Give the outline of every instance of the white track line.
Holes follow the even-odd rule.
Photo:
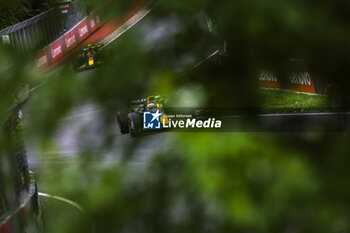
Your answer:
[[[262,117],[273,117],[290,116],[323,116],[340,115],[350,115],[350,112],[328,112],[324,113],[291,113],[273,114],[259,114],[255,116]],[[235,118],[245,116],[243,115],[235,115],[233,116],[225,116],[221,118]]]
[[[38,192],[38,195],[44,197],[53,199],[64,202],[72,206],[73,206],[83,213],[85,213],[84,209],[78,204],[75,202],[65,198],[61,197],[48,194],[44,193]]]
[[[219,50],[216,50],[215,52],[210,55],[206,58],[201,61],[192,67],[192,69],[194,69],[201,65],[202,64],[206,61],[213,57],[214,56],[219,53]]]
[[[291,113],[273,114],[261,114],[257,116],[267,117],[271,117],[286,116],[318,116],[335,115],[349,115],[350,113],[350,112],[326,112],[322,113]]]

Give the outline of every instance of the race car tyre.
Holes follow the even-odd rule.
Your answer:
[[[128,121],[129,131],[132,137],[138,136],[142,134],[142,121],[140,115],[137,113],[133,112],[128,114]]]
[[[123,112],[118,112],[117,114],[117,118],[118,124],[121,134],[124,134],[129,133],[128,117],[127,113]]]

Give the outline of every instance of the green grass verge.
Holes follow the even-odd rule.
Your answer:
[[[296,93],[291,91],[284,90],[262,89],[261,88],[260,93],[264,112],[268,113],[285,112],[315,112],[326,111],[330,107],[329,98],[323,95],[312,95],[300,93]]]

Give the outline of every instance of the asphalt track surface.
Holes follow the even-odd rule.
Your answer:
[[[133,163],[144,163],[154,154],[170,147],[171,134],[163,132],[159,133],[151,134],[136,138],[131,137],[129,134],[122,135],[118,130],[117,122],[106,127],[100,124],[103,120],[103,116],[108,110],[101,109],[92,104],[88,104],[78,107],[70,112],[68,116],[60,120],[59,125],[54,135],[54,140],[56,143],[55,149],[41,151],[34,143],[27,144],[29,161],[30,166],[35,170],[45,163],[70,163],[79,162],[80,159],[79,154],[82,152],[93,152],[98,156],[95,161],[104,161],[106,165],[118,162],[127,156],[133,156]],[[103,143],[109,137],[113,138],[113,143],[106,148]],[[130,149],[132,153],[126,152]]]

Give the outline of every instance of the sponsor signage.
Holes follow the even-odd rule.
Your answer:
[[[272,72],[262,71],[260,74],[259,79],[259,83],[260,87],[267,88],[273,88],[280,89],[281,87],[281,86],[276,74]]]
[[[69,3],[63,3],[63,4],[59,6],[59,8],[61,12],[63,15],[68,14],[71,12],[71,4]]]
[[[290,88],[292,91],[301,92],[312,93],[316,93],[315,90],[314,84],[310,74],[307,72],[293,72],[289,74]]]
[[[95,17],[89,17],[89,22],[91,30],[92,31],[94,31],[96,28],[96,22],[94,18]]]
[[[75,33],[75,32],[76,31],[72,30],[71,31],[67,33],[64,37],[64,39],[67,50],[71,50],[73,48],[77,45],[77,39]]]
[[[95,12],[88,17],[83,20],[75,27],[63,36],[62,36],[56,41],[44,49],[44,52],[39,54],[36,61],[36,66],[39,67],[47,66],[52,64],[59,60],[63,56],[65,52],[69,51],[78,46],[80,42],[88,37],[92,31],[96,31],[97,28],[101,26],[104,22],[99,14]],[[72,10],[72,6],[70,1],[66,1],[59,4],[56,7],[64,13],[70,13]],[[0,37],[0,42],[6,43],[10,43],[10,39],[8,35],[4,35]],[[44,54],[47,50],[47,55]]]
[[[82,40],[86,38],[89,34],[89,32],[86,20],[84,20],[78,25],[77,29],[78,27],[78,33],[80,40]]]
[[[62,9],[69,9],[70,8],[70,4],[68,3],[66,4],[60,5],[59,8]]]
[[[50,47],[51,58],[53,62],[55,62],[63,56],[63,51],[62,44],[60,39],[57,40],[57,41],[53,43]]]
[[[48,57],[45,50],[44,50],[40,52],[38,57],[36,61],[36,67],[39,68],[46,67],[48,64]]]
[[[99,14],[97,14],[95,15],[95,19],[96,25],[98,25],[99,26],[102,22],[101,18]]]
[[[260,73],[259,80],[259,86],[263,88],[285,89],[290,90],[296,92],[308,93],[315,94],[316,92],[314,81],[309,72],[305,71],[300,71],[292,72],[288,73],[288,75],[286,79],[280,80],[274,72],[263,71]],[[283,82],[283,80],[287,81],[288,82]]]

